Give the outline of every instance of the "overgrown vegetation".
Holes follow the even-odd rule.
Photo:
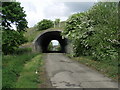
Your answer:
[[[17,53],[16,51],[16,55],[14,52],[14,55],[3,55],[2,60],[2,87],[5,88],[13,88],[17,87],[15,86],[18,78],[20,75],[21,71],[23,71],[24,64],[31,60],[31,59],[37,55],[36,53],[31,53],[30,49],[19,49]],[[25,51],[27,52],[24,52]]]
[[[53,21],[45,19],[41,20],[43,21],[38,22],[38,26],[37,24],[38,30],[45,30],[49,28],[53,27]]]
[[[66,38],[67,37],[73,41],[73,45],[75,54],[75,56],[86,55],[86,56],[88,55],[92,56],[95,60],[117,60],[117,48],[120,43],[119,42],[117,37],[118,33],[117,34],[118,29],[118,25],[117,20],[118,20],[117,13],[118,12],[117,3],[108,2],[106,3],[99,2],[101,3],[96,4],[93,8],[88,11],[84,13],[80,13],[72,15],[67,21],[65,31],[64,29],[63,34]],[[112,9],[109,9],[110,8]]]
[[[65,29],[62,34],[63,35],[71,40],[73,44],[74,53],[73,56],[88,56],[92,57],[92,59],[97,61],[99,62],[103,62],[110,65],[114,67],[116,67],[118,66],[118,48],[120,44],[120,39],[118,39],[118,3],[116,2],[99,2],[89,10],[86,12],[82,13],[78,13],[73,15],[67,20]],[[117,72],[117,67],[116,69]],[[117,74],[119,73],[114,73]]]

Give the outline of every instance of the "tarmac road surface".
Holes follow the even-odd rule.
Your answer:
[[[45,59],[46,71],[47,73],[52,86],[55,88],[118,88],[118,84],[117,82],[113,82],[110,78],[106,77],[97,71],[94,70],[84,65],[78,63],[68,58],[68,57],[61,53],[48,53],[47,55],[46,53]]]

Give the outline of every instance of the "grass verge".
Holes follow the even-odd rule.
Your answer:
[[[118,66],[116,65],[117,63],[116,61],[113,65],[113,62],[107,61],[97,61],[93,60],[89,57],[82,57],[84,56],[78,57],[73,57],[70,55],[66,55],[69,57],[73,59],[74,60],[78,61],[78,62],[83,64],[87,66],[97,70],[98,71],[99,71],[105,75],[106,76],[111,78],[116,81],[118,80]]]
[[[33,60],[31,60],[25,64],[23,69],[18,80],[16,84],[16,88],[38,88],[38,84],[42,82],[40,81],[39,76],[39,68],[43,65],[42,60],[41,56],[42,58],[42,56],[40,55],[42,54],[38,55],[35,57],[31,59]]]
[[[17,53],[19,52],[19,54],[9,55],[3,55],[2,60],[2,88],[15,88],[15,84],[17,81],[18,77],[19,77],[21,72],[22,72],[25,62],[26,63],[30,60],[37,55],[39,54],[28,52],[23,53],[22,49],[21,51],[20,49]]]

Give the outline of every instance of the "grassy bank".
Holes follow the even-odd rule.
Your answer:
[[[34,27],[30,27],[32,28],[28,28],[27,30],[28,31],[24,33],[26,34],[24,34],[26,38],[27,38],[29,42],[31,42],[42,32],[36,29],[38,28]]]
[[[117,66],[118,62],[116,61],[112,62],[108,61],[97,61],[93,60],[89,57],[82,57],[84,56],[78,57],[73,57],[70,55],[66,55],[68,56],[74,60],[78,61],[78,62],[83,64],[91,68],[96,69],[96,70],[101,72],[102,73],[106,76],[111,78],[116,81],[118,80],[118,64]]]
[[[17,83],[16,84],[16,88],[38,88],[38,84],[41,82],[39,78],[39,68],[43,65],[41,55],[42,54],[38,55],[33,58],[24,65],[23,69],[19,78],[18,79]]]
[[[17,87],[15,86],[17,81],[20,76],[20,74],[23,70],[24,69],[24,65],[37,55],[39,54],[28,52],[26,52],[30,50],[27,49],[26,51],[25,49],[23,50],[19,49],[21,50],[19,50],[13,55],[3,55],[2,60],[2,80],[3,78],[2,83],[2,87],[5,88],[13,88]]]

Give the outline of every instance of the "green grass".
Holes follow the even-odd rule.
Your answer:
[[[33,58],[33,59],[26,63],[24,67],[22,73],[21,71],[21,75],[18,80],[16,84],[16,88],[37,88],[39,83],[40,83],[40,81],[38,77],[39,77],[39,70],[38,69],[43,65],[41,55],[37,55],[37,56]]]
[[[112,61],[114,62],[108,61],[97,61],[93,60],[89,57],[82,57],[84,56],[78,57],[71,57],[71,55],[67,55],[74,60],[78,61],[80,63],[84,64],[89,67],[90,67],[99,71],[105,75],[111,78],[112,78],[112,79],[117,81],[118,79],[118,64],[117,66],[118,62],[116,61]]]
[[[28,52],[23,53],[22,51],[20,55],[20,52],[18,56],[17,54],[11,55],[3,55],[2,60],[2,80],[3,78],[2,83],[2,87],[5,88],[14,88],[15,86],[15,82],[16,84],[18,77],[19,79],[20,74],[23,70],[24,64],[25,64],[37,55],[39,54]]]
[[[31,27],[33,28],[29,28],[28,27],[27,32],[25,32],[24,36],[25,34],[25,36],[28,40],[28,42],[33,42],[33,40],[43,31],[38,31],[36,27]]]

